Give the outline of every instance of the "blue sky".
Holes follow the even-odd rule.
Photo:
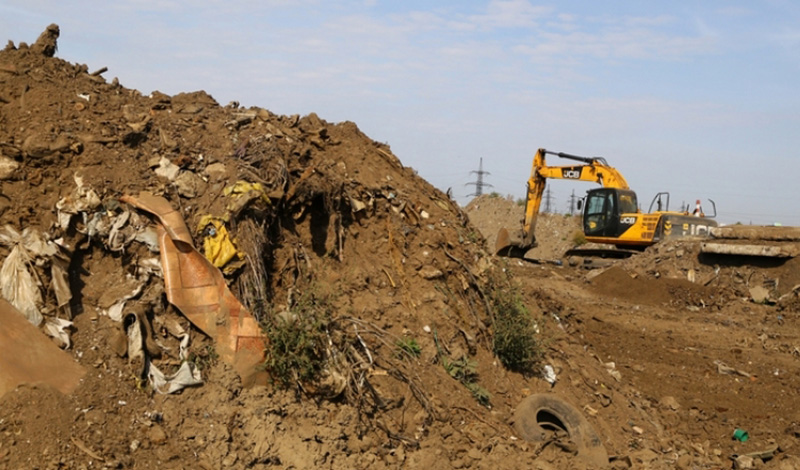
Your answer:
[[[0,39],[31,42],[53,21],[61,26],[58,57],[94,68],[109,67],[106,78],[118,77],[123,85],[147,93],[156,89],[169,94],[204,89],[223,104],[236,99],[244,106],[259,106],[280,114],[317,114],[328,122],[353,121],[372,139],[388,143],[404,164],[441,189],[451,188],[459,203],[468,203],[481,157],[491,191],[523,198],[533,154],[538,147],[586,156],[603,156],[626,176],[645,211],[656,191],[670,191],[673,209],[697,199],[715,199],[720,222],[800,225],[796,179],[800,168],[800,1],[563,1],[546,3],[523,0],[493,1],[390,1],[255,0],[237,1],[139,0],[120,2],[2,0],[0,14]],[[552,181],[555,208],[565,211],[571,191],[581,195],[593,185]],[[550,157],[550,164],[566,164]]]

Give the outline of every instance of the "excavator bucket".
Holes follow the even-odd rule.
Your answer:
[[[497,235],[495,245],[495,253],[499,256],[518,258],[523,258],[526,252],[535,247],[535,241],[528,243],[521,237],[515,236],[513,237],[506,228],[501,228]]]

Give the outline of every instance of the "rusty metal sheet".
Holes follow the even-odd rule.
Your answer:
[[[190,232],[179,212],[174,209],[166,199],[144,192],[136,197],[126,195],[119,199],[155,216],[159,219],[158,236],[167,300],[175,306],[198,328],[213,339],[217,345],[217,351],[221,359],[235,368],[245,385],[264,381],[266,375],[257,368],[264,360],[265,338],[258,323],[252,315],[228,289],[221,271],[194,248]]]

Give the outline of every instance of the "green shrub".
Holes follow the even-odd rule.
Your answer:
[[[301,382],[313,382],[325,366],[328,329],[331,317],[331,307],[326,297],[319,295],[312,289],[302,295],[290,310],[276,315],[265,315],[262,324],[268,341],[264,366],[269,373],[274,383],[285,388]]]
[[[454,379],[459,381],[464,387],[468,389],[476,400],[483,405],[489,405],[491,398],[491,394],[484,388],[478,384],[477,362],[464,356],[454,360],[445,355],[439,343],[438,334],[434,331],[434,339],[437,351],[438,359],[447,373]]]
[[[464,383],[464,385],[472,394],[475,399],[482,405],[487,406],[490,404],[491,396],[490,392],[476,382],[470,382],[468,383]]]
[[[537,338],[538,330],[535,321],[526,307],[520,294],[516,289],[509,287],[499,288],[495,287],[492,291],[493,317],[493,352],[508,369],[524,373],[531,373],[538,370],[543,356],[542,348]]]

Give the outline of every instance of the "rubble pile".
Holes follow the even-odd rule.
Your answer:
[[[90,460],[105,468],[200,467],[266,468],[270,466],[352,468],[448,459],[469,466],[478,461],[531,461],[503,422],[517,393],[506,399],[495,383],[505,372],[492,357],[487,307],[481,292],[482,246],[467,234],[473,230],[458,205],[399,162],[388,146],[369,139],[351,122],[331,124],[315,116],[278,116],[262,108],[221,105],[203,91],[168,96],[157,91],[146,95],[104,78],[105,68],[94,70],[53,57],[59,28],[52,24],[34,45],[10,43],[0,54],[0,219],[5,298],[43,334],[47,331],[81,367],[59,395],[36,379],[5,382],[0,429],[0,463],[9,467],[76,468]],[[307,326],[328,338],[313,380],[296,370],[303,362],[290,363],[283,389],[264,369],[269,346],[282,326],[325,314],[324,324]],[[483,404],[441,365],[450,359],[479,367],[471,372],[488,392]],[[46,424],[26,411],[43,400],[52,408]],[[471,442],[495,435],[506,436],[499,442],[474,446]],[[489,403],[506,412],[492,418]],[[24,352],[3,350],[5,359]]]

